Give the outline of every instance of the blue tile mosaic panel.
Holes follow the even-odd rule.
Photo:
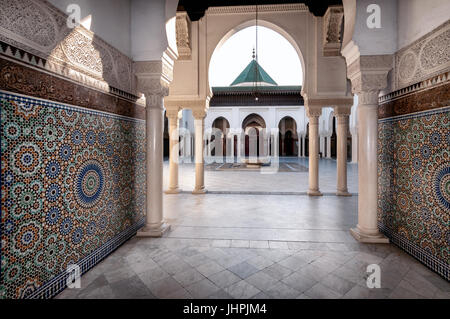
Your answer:
[[[449,280],[450,249],[450,107],[392,118],[379,120],[378,153],[378,218],[381,230],[395,243],[403,248],[437,272]]]
[[[56,278],[66,273],[67,265],[82,262],[90,267],[123,242],[124,234],[132,235],[131,230],[135,232],[142,220],[145,210],[145,121],[52,102],[0,91],[1,115],[1,183],[1,274],[0,293],[2,298],[27,298]],[[50,297],[52,293],[46,292],[41,295]],[[88,258],[96,258],[94,263]]]

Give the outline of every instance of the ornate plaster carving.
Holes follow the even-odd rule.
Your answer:
[[[93,86],[109,91],[109,86],[132,93],[132,60],[111,46],[88,30],[81,26],[70,30],[66,24],[67,15],[46,1],[30,0],[22,0],[20,1],[0,1],[0,40],[6,43],[29,53],[46,61],[44,65],[38,66],[86,85]]]
[[[144,118],[143,108],[135,104],[133,99],[124,99],[108,93],[81,85],[67,79],[55,76],[49,72],[42,71],[36,68],[5,59],[0,58],[0,87],[6,90],[30,96],[47,99],[58,102],[70,104],[130,117]]]
[[[324,16],[323,21],[323,56],[339,56],[341,47],[341,31],[344,13],[343,6],[330,6],[327,10]]]
[[[351,111],[352,104],[348,104],[346,105],[339,105],[334,107],[334,115],[337,117],[347,117],[350,115]],[[353,100],[352,101],[353,103]]]
[[[392,67],[393,59],[392,55],[375,55],[371,56],[360,56],[351,64],[347,68],[347,77],[351,80],[352,86],[352,93],[360,94],[366,92],[378,92],[387,87],[387,76]]]
[[[187,12],[177,12],[176,17],[176,36],[177,46],[179,58],[181,60],[191,59],[190,35],[190,27],[191,23],[187,14]]]
[[[162,98],[169,94],[169,85],[172,78],[173,65],[166,65],[167,62],[164,58],[156,61],[148,61],[134,62],[133,67],[136,80],[137,91],[145,95],[146,103],[146,107],[154,107],[161,108],[163,107]]]
[[[395,56],[395,70],[394,85],[393,90],[397,90],[450,70],[450,40],[450,20],[442,25],[406,47],[398,51]]]

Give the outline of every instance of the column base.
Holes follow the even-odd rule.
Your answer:
[[[178,194],[182,191],[178,188],[173,188],[175,189],[168,189],[163,193],[168,194]]]
[[[389,243],[389,239],[382,234],[380,233],[376,235],[371,235],[362,233],[358,228],[351,228],[350,231],[351,235],[358,241],[364,243],[382,243],[386,244]]]
[[[310,196],[322,196],[323,194],[318,190],[308,190],[307,193]]]
[[[170,230],[171,225],[164,223],[162,223],[159,227],[155,228],[151,228],[147,226],[145,226],[138,231],[136,235],[138,237],[162,237],[164,233],[165,233]]]
[[[350,197],[353,195],[351,194],[347,191],[337,191],[336,194],[338,196]]]
[[[207,191],[204,187],[199,189],[194,189],[192,192],[192,194],[196,195],[200,195],[208,193],[207,192]]]

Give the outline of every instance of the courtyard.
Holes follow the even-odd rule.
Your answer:
[[[164,195],[164,205],[166,220],[172,227],[162,238],[141,238],[133,237],[81,278],[81,289],[66,289],[56,298],[174,298],[178,299],[217,298],[301,298],[450,298],[450,285],[442,278],[392,244],[360,244],[350,235],[349,230],[356,222],[358,196],[342,197],[333,195],[333,160],[320,160],[321,188],[325,195],[321,197],[311,197],[303,195],[307,186],[307,173],[284,172],[266,176],[252,171],[227,172],[207,169],[205,179],[209,193],[202,195],[192,195],[189,191],[193,186],[192,166],[180,165],[180,186],[182,193],[175,195]],[[366,282],[368,276],[367,267],[371,263],[381,267],[381,288],[369,289]],[[349,164],[349,192],[356,192],[357,166]],[[281,162],[294,162],[306,164],[303,159],[285,159]]]

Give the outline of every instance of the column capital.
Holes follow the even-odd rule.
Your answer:
[[[351,110],[351,105],[338,105],[334,107],[334,114],[336,118],[342,117],[346,117],[350,116]]]
[[[378,94],[379,91],[387,87],[387,76],[389,72],[393,67],[393,55],[368,55],[364,56],[360,56],[354,60],[351,64],[347,66],[347,75],[352,84],[352,92],[359,95],[364,92],[375,92]]]
[[[136,77],[136,88],[139,93],[144,94],[146,101],[146,107],[155,108],[163,108],[163,103],[162,99],[169,94],[169,85],[172,79],[173,73],[173,66],[165,59],[162,60],[133,62],[133,70]]]
[[[179,108],[167,107],[166,105],[166,117],[169,119],[174,120],[181,119],[182,115],[181,109]]]
[[[308,105],[305,105],[306,110],[306,114],[308,118],[319,118],[322,114],[322,106],[310,105],[306,104]]]

